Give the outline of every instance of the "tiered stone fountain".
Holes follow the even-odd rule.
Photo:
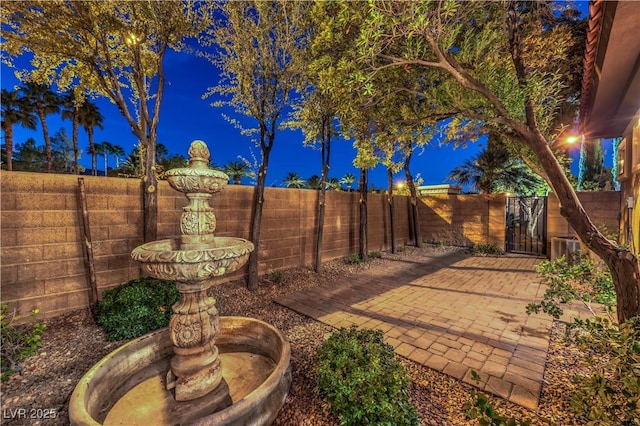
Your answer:
[[[220,191],[228,182],[228,175],[208,168],[209,150],[203,141],[194,141],[189,150],[189,167],[168,170],[167,178],[173,188],[186,194],[189,204],[182,210],[180,238],[148,242],[134,249],[131,255],[151,277],[175,280],[183,299],[173,306],[173,315],[169,327],[138,338],[117,349],[94,366],[78,383],[70,401],[69,413],[71,424],[171,424],[260,425],[270,424],[283,404],[291,382],[289,343],[277,329],[261,321],[242,317],[219,317],[214,299],[206,294],[216,278],[235,271],[244,265],[254,247],[252,243],[240,238],[214,236],[216,218],[209,202],[212,194]]]

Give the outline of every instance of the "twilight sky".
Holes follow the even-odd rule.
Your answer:
[[[222,113],[236,117],[229,109],[211,107],[212,98],[203,100],[202,96],[209,87],[217,84],[217,70],[204,59],[184,53],[170,52],[165,59],[166,83],[159,124],[158,141],[166,146],[171,154],[178,153],[187,156],[187,149],[192,140],[201,139],[208,144],[214,162],[219,165],[244,157],[252,161],[252,154],[260,159],[260,149],[223,118]],[[320,152],[302,146],[303,136],[301,131],[282,130],[277,134],[267,174],[267,186],[282,186],[282,181],[289,172],[296,172],[304,178],[320,173]],[[414,154],[411,168],[414,176],[419,174],[426,184],[442,184],[450,170],[477,154],[484,145],[484,137],[480,142],[470,144],[464,149],[453,149],[452,145],[428,146]],[[126,153],[130,153],[137,141],[126,121],[112,103],[105,98],[93,99],[104,117],[104,130],[95,129],[94,141],[98,142],[106,141],[122,146]],[[340,178],[348,172],[358,177],[358,170],[351,164],[356,153],[351,141],[339,140],[333,142],[330,176]],[[44,145],[41,126],[34,131],[15,125],[14,130],[14,144],[20,144],[32,136],[39,144]],[[49,115],[47,122],[51,136],[63,126],[71,135],[71,124],[69,120],[61,120],[60,115]],[[370,171],[369,182],[377,188],[386,188],[386,171],[382,165]],[[1,88],[11,90],[20,83],[3,63],[0,70]],[[81,164],[89,169],[91,162],[86,134],[82,128],[79,132],[79,143],[82,150]],[[572,170],[577,173],[578,147],[572,147],[571,154],[574,159]],[[608,143],[605,152],[607,166],[611,166],[611,149]],[[580,9],[586,9],[587,1],[579,2]],[[398,172],[395,179],[404,181],[404,175]],[[109,166],[115,166],[114,160],[110,159]],[[242,183],[251,184],[249,180],[245,178]],[[99,158],[99,168],[103,168]]]

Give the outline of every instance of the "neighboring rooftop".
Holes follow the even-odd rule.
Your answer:
[[[417,189],[418,195],[421,196],[431,194],[446,194],[453,195],[460,194],[461,190],[461,187],[456,185],[450,184],[442,184],[438,185],[429,185],[419,186]]]

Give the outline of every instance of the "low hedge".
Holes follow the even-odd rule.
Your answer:
[[[174,281],[159,280],[147,277],[133,280],[112,289],[105,291],[98,307],[98,324],[106,331],[108,340],[118,340],[134,338],[160,328],[168,326],[172,313],[172,306],[181,298]]]

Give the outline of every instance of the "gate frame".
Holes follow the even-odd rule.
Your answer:
[[[507,196],[505,200],[505,253],[513,253],[526,254],[538,256],[547,256],[547,237],[548,229],[547,231],[548,217],[548,196]],[[520,203],[518,202],[522,199],[542,199],[542,208],[543,210],[541,214],[543,222],[542,225],[542,231],[540,243],[541,243],[541,249],[536,251],[528,250],[509,250],[509,240],[510,232],[515,242],[515,231],[509,231],[509,221],[508,217],[510,210],[511,201]],[[536,232],[540,225],[536,225]],[[515,246],[514,241],[511,246]]]

